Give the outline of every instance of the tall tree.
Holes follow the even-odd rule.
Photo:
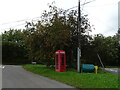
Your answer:
[[[118,50],[119,52],[118,45],[118,40],[116,36],[111,37],[113,36],[106,37],[101,34],[99,34],[94,37],[94,41],[92,43],[92,47],[94,48],[92,48],[94,52],[93,54],[95,55],[91,57],[93,58],[94,60],[92,61],[99,63],[100,65],[98,58],[97,60],[97,55],[96,56],[97,52],[101,57],[102,60],[105,65],[117,65],[118,61]],[[94,58],[92,57],[96,57],[96,58]]]
[[[54,55],[55,51],[61,49],[66,51],[67,53],[67,61],[70,67],[74,60],[76,63],[76,49],[78,41],[77,40],[77,28],[78,24],[77,19],[77,12],[76,10],[72,10],[68,12],[66,10],[60,9],[53,5],[49,5],[49,9],[50,9],[48,12],[46,11],[45,10],[41,17],[41,21],[37,21],[39,22],[35,24],[35,26],[34,31],[33,29],[31,33],[31,30],[27,28],[27,30],[25,31],[27,39],[25,40],[27,40],[30,51],[30,59],[33,60],[39,60],[43,62],[46,61],[48,62],[47,63],[53,62],[51,63],[55,64],[53,63]],[[85,43],[84,44],[83,46],[89,42],[88,36],[84,34],[90,30],[90,24],[85,16],[82,16],[82,29],[81,27],[82,32],[82,36],[81,43]],[[43,59],[48,59],[46,60]]]

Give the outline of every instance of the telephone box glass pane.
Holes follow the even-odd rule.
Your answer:
[[[60,64],[64,65],[64,55],[61,55],[61,59],[62,63]]]
[[[58,55],[56,55],[56,69],[58,69]]]

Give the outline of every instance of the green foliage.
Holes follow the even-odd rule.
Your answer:
[[[2,59],[3,63],[25,63],[26,62],[25,59],[27,59],[26,54],[27,53],[26,48],[24,42],[24,36],[21,30],[16,30],[10,29],[9,31],[5,31],[2,35]]]
[[[19,59],[29,59],[29,61],[36,61],[43,64],[48,65],[54,64],[54,59],[55,51],[60,50],[65,50],[67,55],[67,66],[76,68],[77,57],[78,37],[78,24],[77,20],[78,12],[75,10],[70,10],[68,11],[58,8],[54,5],[49,5],[49,11],[44,11],[41,17],[41,20],[36,23],[32,23],[28,22],[27,21],[26,30],[20,31],[22,30],[18,30],[10,29],[9,31],[5,31],[2,35],[3,51],[3,60],[12,61],[10,60]],[[83,15],[81,18],[81,35],[80,39],[82,56],[81,59],[81,63],[89,63],[93,64],[98,63],[96,64],[100,65],[100,63],[97,56],[97,52],[99,54],[102,60],[105,65],[117,65],[118,60],[120,60],[120,45],[118,44],[119,32],[114,36],[112,37],[106,37],[100,34],[97,35],[92,38],[93,37],[88,35],[85,33],[89,33],[91,30],[91,26],[87,17],[87,15]]]
[[[87,55],[88,53],[85,54],[88,60],[91,60],[87,62],[96,63],[99,65],[100,65],[99,58],[98,60],[97,54],[97,52],[100,56],[102,60],[104,65],[118,65],[119,56],[118,58],[119,54],[118,56],[119,52],[119,47],[118,40],[116,36],[110,37],[112,36],[106,37],[105,37],[101,34],[99,34],[95,36],[93,41],[92,41],[90,46],[86,47],[89,49],[86,49],[86,52],[90,51],[89,52],[89,56]]]
[[[45,62],[48,64],[49,61],[49,64],[54,64],[54,55],[55,51],[60,50],[65,50],[67,54],[67,62],[69,66],[72,66],[73,63],[76,63],[76,49],[78,45],[78,35],[77,29],[78,25],[77,20],[77,12],[76,10],[72,10],[68,12],[66,10],[60,9],[53,5],[49,5],[49,9],[50,9],[48,12],[46,11],[43,12],[41,19],[43,19],[34,25],[35,28],[33,29],[29,29],[29,25],[27,28],[25,32],[26,40],[27,44],[29,48],[29,59],[33,61]],[[84,16],[82,16],[82,26],[85,26],[81,28],[82,32],[81,42],[85,44],[88,42],[88,36],[84,34],[86,31],[87,33],[90,28],[90,24],[88,23],[88,19]]]

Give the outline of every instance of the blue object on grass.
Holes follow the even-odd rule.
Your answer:
[[[82,72],[94,72],[94,65],[92,64],[82,64]]]

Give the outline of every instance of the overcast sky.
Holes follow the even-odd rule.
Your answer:
[[[52,3],[54,1],[56,2],[56,6],[60,7],[58,8],[68,9],[70,8],[78,5],[78,0],[0,0],[0,32],[4,32],[5,30],[9,30],[9,28],[16,28],[14,29],[24,28],[25,24],[25,21],[31,21],[32,19],[37,20],[35,19],[39,19],[43,10],[47,10],[48,8],[47,4],[50,3]],[[118,1],[120,1],[120,0],[85,0],[81,0],[81,4],[82,4],[86,2],[92,1],[94,1],[90,3],[80,7],[84,10],[82,10],[84,14],[88,14],[88,16],[92,25],[94,25],[95,30],[93,30],[91,34],[94,34],[101,33],[107,36],[109,35],[113,35],[117,32],[118,28]],[[75,9],[77,9],[76,7]]]

